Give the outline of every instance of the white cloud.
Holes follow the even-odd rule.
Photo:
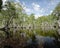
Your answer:
[[[25,1],[24,3],[23,1],[22,6],[26,13],[30,12],[31,9],[26,7]]]
[[[35,14],[35,19],[37,19],[39,17],[43,16],[43,14]]]
[[[44,15],[41,13],[45,12],[44,8],[41,8],[40,5],[33,3],[32,4],[33,8],[32,9],[27,7],[24,1],[22,4],[22,6],[23,8],[27,14],[29,14],[34,13],[35,15],[36,20],[39,16],[40,17]],[[37,12],[37,13],[36,14],[36,12]]]
[[[35,3],[32,3],[33,8],[35,11],[39,11],[40,9],[40,5]]]
[[[52,11],[51,9],[50,13],[54,12]]]
[[[40,8],[40,5],[34,3],[32,3],[33,9],[26,7],[26,5],[25,2],[22,2],[22,6],[26,13],[28,14],[34,13],[35,14],[35,18],[41,17],[40,16],[43,16],[43,14],[40,13],[44,12],[44,9],[43,8]],[[37,13],[36,12],[37,11]],[[37,14],[38,13],[38,14]]]
[[[44,10],[46,9],[42,8],[40,9],[40,13],[42,13],[46,11]]]
[[[25,6],[23,9],[26,11],[24,12],[28,12],[26,13],[30,12],[30,9]]]
[[[24,2],[21,4],[25,6],[25,2]]]
[[[19,3],[21,2],[18,0],[14,0]]]

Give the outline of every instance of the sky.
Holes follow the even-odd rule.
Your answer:
[[[52,13],[54,9],[60,1],[60,0],[14,0],[17,2],[22,3],[20,4],[24,7],[23,8],[28,15],[33,14],[31,13],[35,14],[36,19],[38,17],[47,15]],[[5,1],[6,1],[7,0],[5,0]]]

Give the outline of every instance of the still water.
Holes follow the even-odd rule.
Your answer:
[[[46,37],[40,36],[36,36],[36,37],[35,41],[32,41],[32,39],[29,39],[27,43],[28,43],[27,47],[25,48],[60,48],[59,43],[60,45],[60,43],[55,40],[55,38],[51,37]]]

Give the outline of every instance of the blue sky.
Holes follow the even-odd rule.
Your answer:
[[[39,16],[51,14],[54,9],[56,6],[60,1],[60,0],[16,0],[16,1],[21,3],[23,7],[23,8],[27,14],[29,14],[34,13],[37,18]]]

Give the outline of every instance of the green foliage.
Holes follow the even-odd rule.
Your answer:
[[[18,3],[16,4],[14,2],[7,2],[9,4],[5,6],[7,9],[6,10],[2,10],[1,14],[0,14],[1,17],[0,18],[1,18],[1,22],[2,22],[2,20],[5,20],[7,22],[9,20],[9,18],[13,16],[14,18],[11,21],[14,20],[13,22],[16,22],[17,24],[22,25],[22,26],[26,24],[28,25],[28,24],[32,24],[33,27],[34,28],[34,25],[38,25],[41,26],[41,23],[43,23],[43,22],[48,22],[50,24],[53,23],[55,19],[56,20],[56,17],[55,16],[51,14],[51,15],[48,15],[48,16],[43,16],[36,19],[35,19],[34,14],[28,15],[26,13],[23,12],[24,10],[23,10],[22,6]],[[36,31],[38,34],[44,34],[44,33],[42,33],[43,31],[38,29],[36,29]],[[58,9],[59,12],[59,7],[56,7],[56,9]],[[25,31],[25,32],[29,32],[29,31]],[[23,31],[20,31],[23,32]],[[15,6],[15,5],[17,5]],[[54,11],[55,12],[55,10]],[[58,5],[59,6],[59,5]],[[17,6],[17,7],[16,7]],[[33,30],[34,30],[34,29]],[[48,31],[49,32],[49,31]],[[46,33],[45,34],[46,34]]]
[[[44,31],[40,29],[39,31],[37,28],[36,33],[37,34],[41,36],[48,36],[53,37],[53,34],[55,34],[55,30],[47,30],[49,31],[45,30]]]
[[[57,20],[59,19],[60,13],[60,2],[53,11],[52,15],[56,16]]]
[[[35,31],[36,35],[40,35],[40,36],[50,36],[50,37],[54,37],[54,35],[59,36],[57,35],[56,30],[50,29],[50,30],[42,30],[41,26],[43,22],[43,26],[42,27],[43,27],[45,22],[47,22],[49,25],[54,24],[54,21],[56,21],[57,18],[56,13],[58,14],[58,16],[60,16],[60,5],[57,6],[51,15],[48,15],[48,16],[43,16],[36,19],[35,19],[34,14],[28,15],[24,12],[23,7],[19,3],[17,3],[16,4],[14,2],[7,2],[7,5],[5,7],[6,7],[6,10],[4,10],[2,9],[0,13],[0,24],[2,26],[2,23],[4,23],[4,27],[6,25],[7,21],[9,26],[12,26],[12,28],[10,28],[8,32],[9,32],[10,35],[10,38],[9,38],[10,40],[9,40],[11,43],[14,42],[15,39],[15,42],[18,42],[22,44],[22,43],[25,43],[29,38],[32,38],[34,40],[35,38],[34,38],[35,34],[34,34],[34,31]],[[24,26],[26,25],[26,27],[28,27],[28,25],[30,25],[31,23],[32,29],[21,29],[21,28],[19,28],[17,29],[17,27],[18,25],[21,26],[22,28],[24,28]],[[0,34],[1,36],[0,36],[1,38],[5,38],[7,36],[5,35],[6,34],[1,31]],[[25,37],[23,35],[21,36],[21,34],[23,34],[24,33],[25,34]],[[16,27],[13,27],[13,25],[16,25]],[[11,19],[11,17],[14,17]],[[55,15],[53,15],[55,13]],[[47,27],[45,26],[45,28]],[[3,21],[5,21],[3,22]],[[37,28],[35,29],[35,28]],[[11,41],[13,41],[11,42]],[[57,11],[57,12],[56,12]],[[10,21],[11,21],[11,22]],[[10,22],[10,23],[9,22]],[[19,29],[19,30],[18,30]],[[2,32],[2,33],[1,33]],[[11,39],[12,38],[12,39]]]

